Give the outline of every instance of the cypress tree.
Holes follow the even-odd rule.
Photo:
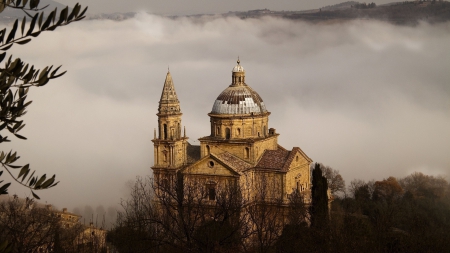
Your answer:
[[[328,188],[327,179],[322,175],[322,171],[320,167],[320,164],[316,163],[312,173],[312,190],[311,195],[312,193],[311,214],[311,227],[321,229],[325,229],[325,227],[328,223],[328,213],[329,215],[328,206],[328,196],[327,192]]]

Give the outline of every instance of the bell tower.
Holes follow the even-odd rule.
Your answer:
[[[159,104],[157,116],[158,116],[158,130],[155,129],[154,133],[154,137],[152,141],[154,144],[154,165],[152,168],[155,175],[170,172],[174,173],[185,165],[186,165],[186,156],[187,138],[184,131],[182,136],[181,121],[181,114],[180,103],[177,96],[170,71],[168,71],[164,84]]]

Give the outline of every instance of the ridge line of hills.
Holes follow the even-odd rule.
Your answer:
[[[339,22],[362,19],[378,20],[400,25],[416,25],[421,21],[426,21],[430,23],[438,23],[450,21],[450,2],[446,1],[416,1],[394,2],[377,6],[372,3],[372,5],[354,1],[347,1],[335,5],[327,6],[317,9],[294,11],[272,11],[268,9],[263,9],[244,11],[231,11],[227,13],[217,14],[178,15],[164,15],[167,17],[175,19],[183,17],[196,18],[202,19],[209,18],[213,19],[220,17],[237,17],[243,19],[252,18],[273,17],[317,23],[328,23]],[[88,16],[88,19],[107,19],[119,21],[133,18],[136,12],[127,12],[129,13],[97,14]]]
[[[379,20],[401,25],[416,25],[422,20],[431,23],[438,23],[450,21],[450,2],[439,0],[428,0],[424,1],[415,1],[395,2],[384,4],[377,6],[373,3],[368,4],[354,1],[349,1],[327,6],[317,9],[294,11],[274,11],[267,9],[261,9],[245,11],[230,11],[226,13],[218,14],[175,15],[160,15],[175,19],[180,17],[201,18],[236,17],[243,19],[252,18],[259,18],[268,16],[293,20],[298,20],[315,23],[329,23],[346,21],[358,19],[362,19]],[[123,13],[115,13],[87,14],[87,20],[111,20],[120,21],[132,18],[138,13],[134,12],[125,12]],[[0,16],[0,22],[9,23],[24,16],[22,10],[6,9]],[[48,10],[51,11],[56,7],[59,9],[65,8],[65,6],[53,0],[41,0],[41,6],[49,5]]]

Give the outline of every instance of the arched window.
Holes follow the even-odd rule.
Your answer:
[[[248,160],[249,156],[250,150],[247,146],[244,151],[244,158],[247,158]]]
[[[226,128],[226,139],[230,139],[231,137],[231,133],[230,128]]]
[[[238,127],[236,133],[237,131],[237,136],[240,136],[241,134],[241,129],[239,128]]]
[[[216,130],[216,136],[220,136],[220,127],[217,127]]]
[[[167,154],[164,154],[164,162],[167,162]]]
[[[206,152],[208,156],[210,153],[210,146],[208,145],[206,145]]]
[[[266,136],[267,136],[267,128],[268,127],[264,126],[264,131],[263,135]]]
[[[175,137],[180,138],[181,138],[181,128],[180,123],[178,123],[177,136]]]

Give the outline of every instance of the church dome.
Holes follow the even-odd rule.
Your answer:
[[[232,84],[223,91],[217,98],[214,103],[211,113],[214,114],[233,114],[237,115],[248,114],[263,114],[267,113],[267,111],[263,101],[259,94],[246,84],[245,83],[245,73],[244,68],[240,65],[240,61],[238,59],[237,65],[233,68],[232,73]]]

